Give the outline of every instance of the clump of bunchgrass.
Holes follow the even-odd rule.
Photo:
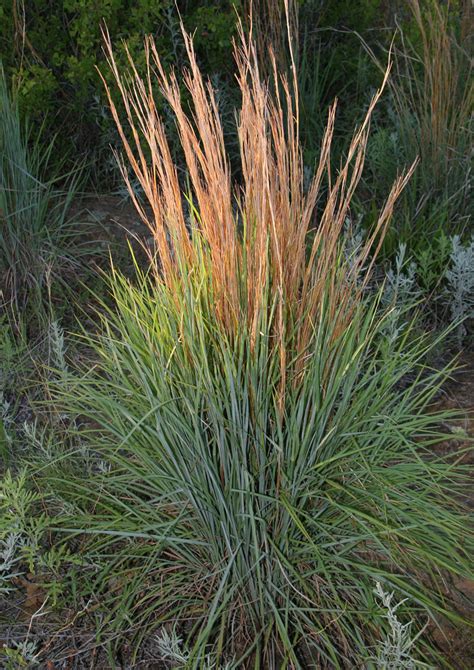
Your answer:
[[[2,65],[0,65],[0,308],[8,308],[16,322],[27,311],[27,315],[42,316],[42,307],[51,302],[51,292],[54,281],[66,268],[74,267],[83,245],[71,224],[70,210],[72,201],[77,194],[80,180],[80,170],[61,175],[57,171],[52,175],[51,158],[55,143],[43,144],[41,134],[34,135],[27,122],[22,124],[16,97],[8,88]]]
[[[109,41],[107,55],[127,112],[123,122],[109,97],[127,157],[151,207],[152,218],[130,188],[130,195],[156,240],[149,271],[139,271],[133,283],[114,269],[109,283],[114,307],[103,305],[101,334],[87,338],[98,357],[95,369],[64,379],[62,404],[82,418],[82,437],[101,464],[93,477],[51,474],[44,483],[69,511],[59,522],[64,530],[88,538],[86,551],[97,572],[90,590],[108,602],[103,626],[136,632],[136,644],[164,626],[179,632],[188,667],[201,668],[209,657],[219,668],[229,662],[237,667],[355,667],[377,639],[382,617],[373,610],[372,585],[376,579],[410,597],[413,617],[450,613],[442,572],[466,573],[470,551],[464,541],[465,521],[452,493],[461,487],[463,470],[433,455],[432,446],[440,437],[436,417],[426,411],[446,373],[426,371],[422,363],[427,346],[422,337],[394,339],[392,356],[387,356],[378,301],[364,292],[382,236],[407,175],[397,179],[374,229],[346,259],[341,236],[362,170],[371,114],[380,92],[353,137],[346,160],[333,176],[329,159],[336,107],[331,108],[315,176],[306,194],[298,131],[298,110],[290,83],[275,76],[274,95],[260,76],[255,46],[242,33],[235,49],[242,100],[238,121],[243,183],[233,185],[213,90],[201,77],[190,36],[184,35],[191,68],[183,76],[195,107],[186,113],[177,76],[166,74],[152,39],[146,41],[147,78],[141,80],[130,58],[131,76],[120,73]],[[189,173],[188,210],[184,206],[181,186],[152,93],[154,78],[174,113]],[[420,640],[421,655],[430,653],[429,642]],[[325,201],[320,203],[320,184],[327,182]]]
[[[397,38],[398,45],[394,50],[394,73],[390,83],[391,101],[387,114],[394,129],[382,127],[378,134],[382,144],[376,174],[391,173],[403,162],[419,155],[420,165],[406,195],[406,229],[413,234],[416,225],[419,238],[426,234],[428,227],[436,233],[437,209],[444,213],[444,228],[453,231],[460,230],[469,213],[472,178],[471,151],[473,134],[472,111],[474,100],[474,88],[472,84],[472,59],[470,55],[470,14],[457,3],[440,3],[433,0],[407,0],[407,10],[413,21],[399,27]],[[370,48],[365,44],[372,57],[377,60]]]

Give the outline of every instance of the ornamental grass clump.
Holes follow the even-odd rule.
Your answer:
[[[108,611],[101,620],[105,630],[136,631],[136,644],[167,631],[182,640],[188,667],[295,668],[309,667],[354,668],[365,660],[388,625],[372,594],[374,581],[409,597],[412,618],[451,613],[443,575],[468,572],[468,547],[462,543],[466,523],[452,492],[461,488],[463,470],[433,455],[438,419],[425,411],[446,373],[425,371],[422,362],[427,345],[421,338],[393,342],[388,354],[377,300],[365,292],[374,258],[398,196],[411,172],[397,178],[372,234],[349,259],[345,259],[340,237],[362,169],[372,110],[381,92],[377,93],[361,126],[355,131],[346,159],[333,174],[329,160],[336,106],[331,108],[314,179],[304,195],[295,83],[274,75],[273,89],[261,78],[253,41],[241,34],[235,53],[242,104],[237,118],[241,157],[241,183],[233,184],[213,90],[200,74],[190,36],[184,35],[190,65],[183,77],[194,107],[187,112],[177,74],[167,74],[151,38],[146,43],[147,76],[142,80],[130,58],[130,73],[120,72],[108,40],[107,54],[126,113],[120,117],[109,92],[111,108],[125,147],[124,178],[129,180],[128,163],[142,186],[149,209],[129,191],[156,244],[149,266],[131,281],[114,268],[110,281],[114,307],[103,307],[101,333],[88,339],[98,356],[96,367],[66,380],[62,401],[87,424],[80,437],[101,464],[93,478],[50,475],[51,488],[74,512],[62,522],[63,530],[82,534],[95,571],[94,597],[107,601]],[[187,167],[189,187],[185,197],[152,93],[156,82],[174,114]],[[431,653],[428,639],[419,645],[421,655]]]
[[[27,312],[29,316],[44,316],[42,309],[50,296],[53,281],[76,266],[80,255],[84,254],[84,244],[79,244],[70,212],[72,200],[76,197],[81,177],[79,169],[60,175],[58,171],[47,179],[45,175],[51,172],[51,157],[55,147],[54,142],[44,145],[40,134],[33,134],[30,125],[22,123],[17,98],[8,88],[3,66],[0,61],[0,316],[7,308],[16,323],[19,314]]]
[[[427,226],[435,229],[436,213],[446,211],[444,227],[448,230],[459,231],[468,223],[471,206],[473,120],[474,90],[472,74],[473,64],[471,55],[472,19],[468,3],[442,3],[431,0],[407,0],[407,13],[412,20],[412,25],[399,26],[399,46],[394,53],[394,73],[390,83],[392,102],[391,115],[396,122],[390,142],[391,146],[380,169],[384,172],[397,155],[407,160],[417,154],[421,160],[415,177],[406,194],[411,201],[408,225],[412,231],[421,210],[427,206],[431,211],[418,235],[428,235]],[[384,64],[379,62],[373,51],[365,44],[371,56],[384,72]]]

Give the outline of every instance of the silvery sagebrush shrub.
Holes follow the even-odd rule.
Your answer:
[[[11,471],[7,470],[0,479],[0,538],[11,550],[13,546],[24,552],[27,544],[31,544],[31,553],[39,552],[39,543],[44,529],[41,515],[37,516],[33,515],[33,506],[41,498],[38,493],[30,489],[27,483],[27,476],[25,470],[14,476]],[[12,545],[11,535],[16,538],[16,543]]]
[[[460,347],[467,332],[465,321],[474,318],[474,234],[469,242],[463,244],[459,235],[451,237],[452,247],[450,258],[450,264],[445,274],[446,284],[446,301],[450,308],[452,322],[459,323],[457,327],[457,339]]]
[[[419,670],[423,668],[427,669],[430,667],[424,663],[418,662],[415,658],[417,640],[424,633],[424,627],[416,634],[412,633],[413,621],[403,624],[397,616],[397,611],[408,599],[403,599],[397,603],[393,602],[395,592],[386,592],[380,582],[377,582],[374,593],[386,612],[385,617],[388,623],[388,629],[382,641],[379,643],[375,660],[377,670]]]
[[[21,668],[32,668],[39,665],[38,657],[39,653],[38,644],[34,641],[25,639],[20,641],[16,640],[9,641],[8,645],[4,645],[0,650],[0,657],[4,665],[4,670],[18,670]]]
[[[394,265],[389,268],[385,276],[381,297],[381,306],[389,311],[386,318],[383,330],[388,350],[391,351],[395,342],[406,331],[412,317],[412,309],[420,298],[421,293],[416,280],[417,267],[415,262],[406,259],[407,244],[400,242]]]
[[[21,573],[25,547],[28,541],[26,530],[28,523],[32,505],[36,499],[36,494],[26,491],[26,477],[24,473],[15,478],[8,469],[0,478],[0,592],[4,593],[10,591],[12,586],[12,580]]]
[[[190,654],[183,644],[183,639],[179,637],[175,629],[168,631],[165,627],[156,635],[155,640],[162,660],[172,663],[174,667],[185,668],[189,667],[190,659]],[[229,662],[224,665],[220,664],[216,664],[209,655],[203,659],[202,670],[230,670],[234,666]]]
[[[189,660],[189,654],[183,647],[183,640],[179,637],[174,629],[171,632],[164,628],[157,634],[155,639],[160,653],[163,660],[168,660],[185,666]]]
[[[11,590],[11,580],[18,575],[14,566],[19,562],[18,549],[21,545],[21,534],[12,530],[3,537],[0,537],[0,594],[4,594]]]
[[[395,260],[395,267],[390,267],[386,275],[385,283],[382,300],[387,305],[395,304],[403,307],[408,304],[413,304],[419,296],[420,293],[416,281],[416,263],[406,259],[406,255],[407,247],[406,243],[400,243]]]

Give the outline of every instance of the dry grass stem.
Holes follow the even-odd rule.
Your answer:
[[[335,336],[343,332],[369,278],[370,270],[397,199],[414,169],[414,165],[394,183],[374,229],[349,268],[338,262],[342,229],[349,214],[351,201],[362,174],[372,112],[384,90],[390,70],[388,66],[381,86],[373,98],[361,126],[355,131],[346,157],[334,177],[331,173],[330,157],[337,103],[331,107],[315,174],[308,191],[303,193],[303,167],[300,143],[297,80],[278,75],[276,58],[270,53],[274,81],[269,82],[261,76],[257,46],[241,27],[234,51],[242,102],[237,121],[242,173],[241,185],[233,185],[214,90],[200,72],[191,37],[183,30],[189,65],[182,78],[192,100],[192,112],[188,112],[176,73],[167,74],[151,37],[145,43],[147,75],[141,78],[129,52],[130,73],[120,73],[109,36],[105,36],[107,58],[125,107],[126,123],[120,117],[110,90],[106,85],[110,106],[124,145],[126,157],[142,187],[153,214],[151,221],[132,189],[123,162],[122,171],[138,211],[153,233],[159,262],[155,261],[156,276],[173,290],[182,273],[192,272],[196,263],[206,262],[217,318],[229,335],[244,325],[255,340],[264,309],[274,310],[273,343],[280,348],[282,370],[286,369],[288,344],[296,323],[300,325],[294,346],[298,355],[303,356],[322,305],[323,295],[330,286],[329,308],[336,323]],[[192,225],[187,224],[178,174],[155,103],[155,83],[174,114],[189,177],[193,204]],[[369,270],[360,276],[370,256]]]

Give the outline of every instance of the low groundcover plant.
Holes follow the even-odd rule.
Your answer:
[[[354,668],[363,665],[388,624],[372,590],[375,581],[409,599],[411,617],[455,616],[443,586],[445,573],[467,574],[469,548],[463,540],[465,519],[456,500],[464,478],[462,467],[435,456],[439,417],[425,411],[447,373],[427,371],[422,362],[428,346],[423,338],[402,335],[387,348],[383,332],[386,316],[366,289],[372,264],[396,200],[410,174],[399,176],[372,232],[349,260],[344,256],[341,237],[361,172],[375,97],[335,177],[330,174],[330,150],[336,107],[331,108],[314,180],[305,194],[294,83],[276,76],[272,88],[261,79],[253,41],[242,34],[235,50],[242,104],[238,118],[242,174],[240,185],[233,186],[213,90],[201,77],[190,38],[185,35],[190,67],[183,77],[194,105],[188,114],[176,75],[166,75],[152,40],[146,41],[147,79],[140,79],[131,60],[131,73],[123,76],[116,66],[109,41],[106,50],[125,108],[125,122],[111,106],[130,163],[148,201],[152,213],[130,192],[141,215],[152,231],[156,247],[147,271],[138,270],[133,282],[114,269],[110,279],[113,307],[103,305],[101,333],[88,339],[98,358],[94,368],[69,377],[59,391],[60,400],[81,418],[81,439],[101,463],[93,477],[56,469],[49,477],[50,491],[68,502],[62,530],[81,534],[95,574],[94,593],[106,599],[109,612],[102,625],[137,633],[137,643],[160,630],[174,631],[186,648],[186,667],[316,668]],[[185,199],[152,94],[156,83],[174,113],[188,170],[189,188]],[[421,656],[432,659],[434,651],[427,636],[418,644]]]

